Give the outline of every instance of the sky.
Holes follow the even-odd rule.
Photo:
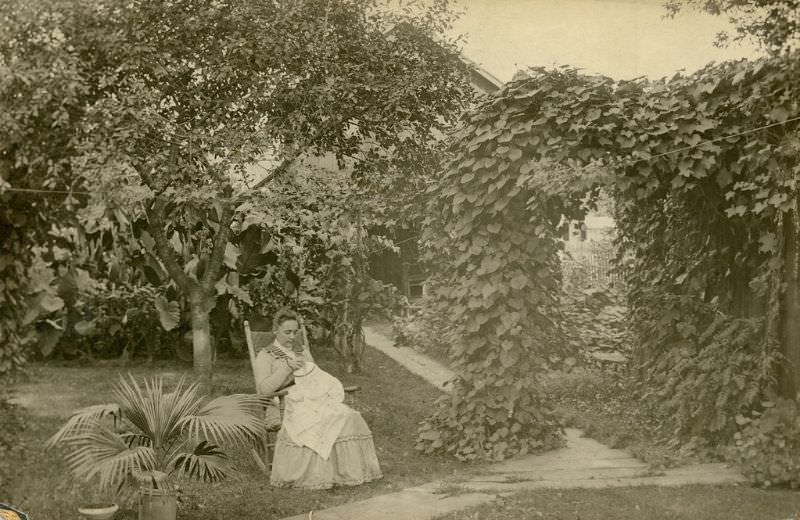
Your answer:
[[[504,82],[509,81],[516,70],[534,66],[570,65],[591,73],[603,74],[618,80],[644,76],[654,79],[673,76],[675,72],[682,69],[690,73],[710,62],[741,58],[755,58],[759,55],[754,47],[735,44],[723,50],[713,46],[714,35],[728,26],[725,18],[690,11],[681,13],[674,19],[664,19],[663,0],[452,0],[457,8],[466,12],[454,27],[453,33],[467,36],[462,53]]]

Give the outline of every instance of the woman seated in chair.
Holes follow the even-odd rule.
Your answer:
[[[288,389],[282,425],[278,434],[272,464],[270,483],[275,486],[311,489],[325,489],[337,485],[356,485],[379,479],[382,475],[375,451],[371,431],[359,413],[343,403],[344,391],[341,383],[316,365],[300,330],[298,318],[294,312],[284,310],[277,313],[273,322],[275,341],[256,355],[255,369],[259,393],[272,393],[294,382]]]

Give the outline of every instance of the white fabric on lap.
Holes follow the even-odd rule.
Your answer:
[[[333,445],[343,428],[351,409],[344,404],[344,390],[342,384],[334,377],[309,361],[303,367],[295,371],[295,384],[290,388],[286,397],[286,411],[283,425],[287,434],[296,444],[310,448],[324,459],[328,459]]]

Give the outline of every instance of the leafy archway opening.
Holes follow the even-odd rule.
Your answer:
[[[502,458],[559,445],[560,428],[543,397],[537,380],[547,369],[549,355],[566,345],[560,311],[559,223],[580,214],[582,204],[601,188],[614,195],[619,252],[628,259],[629,323],[634,333],[634,366],[648,397],[676,418],[668,433],[678,440],[727,443],[776,396],[794,398],[800,385],[800,310],[798,293],[798,139],[800,67],[797,54],[752,62],[742,61],[711,65],[691,75],[653,82],[642,79],[619,82],[604,77],[584,75],[573,69],[532,70],[529,77],[513,82],[467,117],[465,129],[453,145],[453,156],[433,197],[424,238],[441,278],[437,293],[439,309],[452,325],[451,358],[458,375],[452,394],[445,396],[420,430],[419,449],[446,452],[466,460]]]

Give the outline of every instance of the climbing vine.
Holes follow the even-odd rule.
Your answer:
[[[558,443],[558,429],[536,390],[536,373],[546,368],[548,353],[562,345],[556,296],[559,289],[556,228],[562,215],[571,218],[581,211],[578,202],[602,186],[614,195],[619,234],[618,249],[631,259],[629,283],[630,324],[635,336],[635,364],[651,398],[677,418],[672,435],[678,439],[730,441],[737,428],[736,415],[758,408],[760,399],[777,388],[786,395],[797,392],[800,354],[797,350],[800,316],[797,276],[797,227],[798,129],[800,69],[796,54],[752,62],[742,61],[710,65],[694,74],[653,82],[642,80],[616,82],[604,77],[583,75],[572,69],[530,70],[529,77],[512,83],[470,115],[434,198],[426,237],[447,281],[437,297],[456,325],[452,358],[459,375],[452,396],[446,397],[420,431],[420,449],[453,453],[462,458],[498,458]]]
[[[623,239],[620,245],[634,259],[629,280],[632,325],[636,334],[637,360],[645,396],[652,399],[676,420],[668,432],[678,440],[702,445],[731,443],[739,427],[736,416],[759,408],[773,390],[793,396],[797,393],[796,332],[791,330],[798,307],[786,298],[797,290],[796,266],[787,272],[786,255],[798,234],[784,235],[786,224],[793,221],[797,196],[797,122],[790,120],[800,112],[795,84],[799,73],[795,57],[790,60],[778,58],[751,63],[743,61],[710,66],[690,76],[644,86],[635,100],[637,113],[622,123],[634,142],[620,151],[625,154],[616,179],[617,221]]]
[[[445,278],[438,292],[441,309],[449,317],[457,332],[450,354],[458,374],[453,394],[442,399],[436,412],[421,428],[418,448],[428,451],[445,451],[463,459],[495,459],[557,446],[561,443],[560,427],[544,402],[535,376],[548,366],[550,354],[564,349],[558,307],[560,278],[557,254],[560,248],[558,225],[563,215],[578,215],[581,198],[590,186],[584,184],[578,162],[544,154],[542,144],[562,139],[557,132],[532,133],[546,96],[565,91],[581,81],[576,75],[551,75],[541,87],[521,86],[509,89],[504,97],[493,99],[471,116],[461,144],[443,179],[431,208],[426,239],[434,244],[430,257],[442,264]],[[587,96],[611,96],[611,81],[597,78],[594,86],[581,86]]]

